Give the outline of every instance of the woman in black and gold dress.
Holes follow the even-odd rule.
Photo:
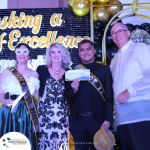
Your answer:
[[[40,84],[40,98],[37,109],[38,111],[39,118],[40,124],[40,131],[38,145],[39,150],[54,150],[52,149],[59,150],[68,150],[69,139],[68,120],[68,107],[67,103],[64,98],[63,93],[64,95],[65,82],[65,78],[64,76],[65,72],[69,66],[70,62],[70,55],[68,51],[62,44],[58,43],[54,43],[47,49],[46,56],[46,65],[40,66],[36,69],[39,74]]]

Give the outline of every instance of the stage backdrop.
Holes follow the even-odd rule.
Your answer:
[[[80,17],[74,14],[71,8],[44,8],[42,9],[1,9],[0,12],[0,61],[4,60],[10,60],[14,53],[14,49],[17,44],[21,42],[27,43],[31,47],[31,51],[34,55],[34,59],[37,59],[37,55],[45,55],[47,49],[51,43],[56,42],[62,43],[66,47],[67,47],[70,52],[72,61],[74,66],[81,62],[81,61],[78,55],[77,43],[83,39],[90,39],[90,16],[88,13],[85,17]]]

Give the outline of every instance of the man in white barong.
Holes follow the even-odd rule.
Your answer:
[[[115,111],[116,113],[115,120],[120,138],[122,150],[150,150],[150,46],[143,43],[135,43],[131,40],[129,40],[130,32],[125,25],[121,23],[116,23],[111,29],[111,33],[113,41],[117,45],[118,49],[117,53],[110,64],[110,68],[112,73],[113,81],[113,85],[115,105]]]

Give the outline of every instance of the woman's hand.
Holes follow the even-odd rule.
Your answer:
[[[3,105],[9,106],[12,106],[13,105],[15,101],[10,99],[6,99],[1,102]]]

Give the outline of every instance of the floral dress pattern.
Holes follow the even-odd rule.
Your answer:
[[[68,150],[69,139],[68,120],[68,105],[63,96],[65,86],[64,81],[63,79],[55,79],[50,76],[49,77],[46,81],[46,83],[43,96],[40,100],[37,107],[38,111],[39,118],[40,124],[40,132],[39,136],[38,145],[39,150]]]

